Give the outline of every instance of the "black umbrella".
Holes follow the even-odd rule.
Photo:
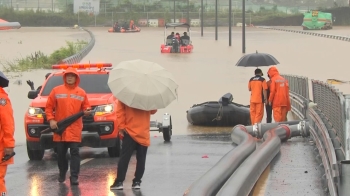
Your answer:
[[[276,65],[280,63],[271,55],[266,53],[258,53],[258,51],[255,53],[245,55],[237,62],[236,66],[245,67],[258,67]]]
[[[5,75],[0,71],[0,87],[4,87],[2,88],[7,87],[8,87],[9,83],[9,81]]]
[[[84,111],[80,111],[82,112],[77,113],[62,120],[57,123],[58,129],[51,129],[50,127],[42,131],[41,132],[41,133],[50,132],[54,132],[60,135],[62,135],[62,134],[67,127],[84,115]]]

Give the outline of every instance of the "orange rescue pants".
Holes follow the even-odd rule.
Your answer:
[[[276,122],[280,122],[287,121],[287,115],[288,111],[287,110],[287,106],[283,106],[279,107],[274,107],[273,109],[273,113],[274,121]]]
[[[264,113],[264,103],[250,103],[250,112],[251,124],[254,125],[256,123],[260,123],[262,120]]]
[[[7,170],[7,165],[0,165],[0,195],[3,195],[4,192],[6,195],[7,189],[6,191],[5,181],[5,177]]]

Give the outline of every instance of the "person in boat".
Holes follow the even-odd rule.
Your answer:
[[[128,30],[129,28],[129,27],[126,22],[124,22],[123,27],[123,29]]]
[[[173,39],[175,35],[174,36],[174,32],[171,32],[171,34],[167,36],[167,40],[166,45],[167,45],[171,46],[172,44],[172,39]]]
[[[178,32],[175,34],[175,38],[180,42],[181,41],[180,34]]]
[[[178,53],[179,51],[179,47],[180,43],[176,36],[175,35],[172,39],[171,44],[172,48],[172,52],[174,53]]]
[[[266,81],[264,77],[261,69],[257,68],[255,71],[255,76],[250,79],[248,85],[248,89],[251,93],[250,100],[250,112],[251,124],[253,125],[256,123],[260,123],[262,120],[264,113],[264,103],[268,104],[267,103],[267,94],[266,90],[268,89]]]
[[[183,40],[187,40],[189,44],[190,37],[187,35],[187,32],[184,32],[180,39],[181,39],[181,44],[184,45],[188,45],[184,43],[187,43]]]
[[[118,22],[115,22],[113,28],[114,32],[119,32],[120,31],[119,27]]]
[[[271,123],[272,121],[272,106],[268,104],[265,105],[266,113],[266,123]],[[270,91],[271,79],[269,75],[267,73],[267,75],[269,79],[267,82],[268,89],[267,90],[267,99],[269,99]]]
[[[167,36],[167,39],[172,39],[174,36],[174,32],[171,32],[171,34]]]
[[[272,67],[268,69],[268,74],[271,78],[270,91],[269,99],[268,101],[270,106],[272,106],[273,115],[275,123],[276,122],[280,122],[287,121],[287,112],[291,110],[291,106],[289,92],[289,85],[287,80],[280,75],[276,67]]]
[[[133,20],[130,20],[129,28],[130,30],[134,30],[135,29],[135,25]]]

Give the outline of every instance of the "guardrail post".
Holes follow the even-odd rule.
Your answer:
[[[350,181],[350,160],[344,160],[346,161],[341,161],[341,173],[340,177],[339,192],[339,196],[348,196],[350,192],[350,185],[349,187]]]
[[[350,160],[350,112],[350,95],[344,95],[345,105],[344,110],[343,110],[345,113],[345,124],[344,126],[345,138],[344,140],[345,144],[344,148],[345,152],[345,156],[346,160]]]

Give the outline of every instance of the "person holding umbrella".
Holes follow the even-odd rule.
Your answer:
[[[278,60],[273,56],[269,54],[265,53],[258,53],[258,51],[254,52],[256,53],[247,54],[241,57],[236,64],[236,66],[243,67],[258,67],[275,65],[279,64]],[[270,123],[272,120],[271,116],[272,114],[271,103],[270,106],[266,100],[265,104],[267,116],[267,123]],[[270,92],[270,90],[269,85],[270,81],[266,83],[268,87],[266,94],[268,96],[262,96],[267,99],[268,99]],[[271,75],[268,74],[269,79]],[[263,111],[262,114],[261,114],[263,117]],[[257,118],[260,119],[260,118],[261,117]],[[253,121],[252,124],[254,124]],[[263,110],[263,106],[262,109]]]
[[[63,75],[64,84],[53,88],[49,96],[46,104],[45,113],[51,129],[59,129],[57,122],[66,118],[83,110],[85,115],[91,115],[90,105],[85,91],[79,87],[80,78],[78,72],[73,68],[68,68]],[[67,149],[70,148],[71,159],[70,164],[70,185],[79,185],[78,178],[80,170],[80,164],[79,145],[81,141],[82,127],[83,129],[82,118],[80,118],[72,123],[60,134],[54,132],[53,141],[56,143],[58,158],[57,157],[59,172],[58,182],[64,182],[66,177],[66,173],[68,169],[68,161],[66,158]],[[53,112],[55,109],[55,115]]]
[[[129,162],[135,147],[137,151],[136,155],[137,163],[132,186],[133,189],[140,189],[141,180],[145,170],[146,156],[148,147],[150,144],[150,116],[156,113],[158,109],[164,108],[177,98],[177,90],[178,86],[172,76],[172,74],[156,63],[140,60],[123,61],[111,70],[109,75],[108,84],[114,96],[118,99],[117,110],[117,119],[119,131],[119,138],[123,137],[122,148],[117,170],[117,177],[114,182],[109,188],[113,190],[119,190],[123,189],[123,185],[128,167]]]
[[[250,110],[251,124],[253,125],[256,123],[260,123],[262,120],[264,113],[264,103],[268,104],[267,103],[267,95],[266,91],[268,87],[266,81],[264,77],[261,69],[257,68],[255,71],[255,76],[250,79],[248,85],[248,89],[251,93],[250,100]]]
[[[132,108],[126,105],[120,101],[118,101],[117,108],[117,120],[118,124],[119,134],[123,139],[122,145],[121,154],[118,164],[117,179],[116,177],[114,184],[109,188],[118,190],[123,189],[123,182],[127,173],[128,165],[134,150],[136,147],[136,157],[137,161],[135,175],[132,186],[133,189],[140,189],[141,179],[144,173],[145,169],[147,150],[150,145],[150,115],[155,114],[158,110],[152,110],[148,111]]]
[[[0,71],[0,156],[2,160],[0,164],[0,195],[6,195],[7,193],[5,182],[5,178],[7,170],[7,166],[14,163],[12,156],[14,156],[15,139],[14,138],[14,121],[12,105],[8,95],[3,88],[8,87],[9,81],[4,74]]]
[[[271,78],[270,91],[269,101],[269,105],[272,106],[273,114],[273,115],[275,122],[280,122],[287,121],[287,112],[291,110],[291,106],[289,94],[289,85],[287,80],[280,75],[276,67],[272,67],[268,69],[268,74]]]

